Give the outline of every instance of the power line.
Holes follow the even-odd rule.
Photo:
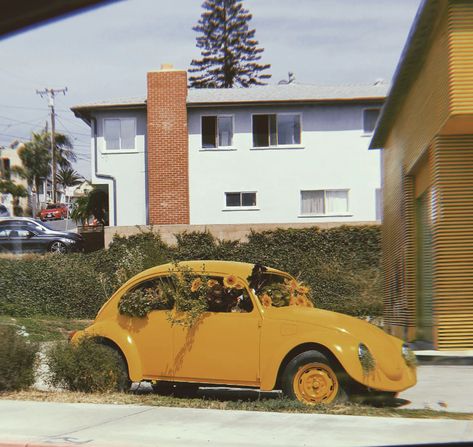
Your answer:
[[[0,107],[7,108],[18,109],[37,110],[44,110],[44,108],[35,107],[27,106],[20,106],[14,105],[0,104]],[[69,110],[63,109],[56,109],[56,111],[69,112]]]

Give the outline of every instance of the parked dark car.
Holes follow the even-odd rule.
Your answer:
[[[39,221],[32,219],[13,218],[11,219],[0,219],[0,252],[24,253],[29,252],[44,253],[48,252],[62,254],[70,252],[83,250],[83,240],[82,236],[76,233],[59,231],[52,230]]]
[[[8,209],[2,204],[0,204],[0,217],[10,216],[8,215],[10,215]]]

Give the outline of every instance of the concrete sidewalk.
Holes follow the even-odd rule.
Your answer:
[[[184,446],[285,446],[384,446],[416,443],[473,441],[473,421],[435,420],[303,414],[291,414],[170,408],[126,405],[71,404],[1,400],[0,405],[0,446],[69,446],[73,445],[129,447]]]

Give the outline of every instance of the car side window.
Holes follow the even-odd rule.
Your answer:
[[[0,228],[0,238],[8,238],[10,231],[10,229],[8,228]]]
[[[140,283],[126,292],[124,297],[126,301],[130,302],[134,301],[137,303],[149,302],[150,310],[171,310],[174,305],[174,300],[172,290],[172,285],[170,279],[167,277],[157,277]]]
[[[206,278],[208,309],[211,312],[233,312],[242,313],[251,312],[253,309],[253,305],[247,289],[242,283],[240,286],[237,280],[234,284],[231,278],[234,278],[232,274],[225,277],[214,277]]]

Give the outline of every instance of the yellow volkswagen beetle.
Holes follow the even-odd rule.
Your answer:
[[[142,272],[121,286],[102,307],[92,325],[74,335],[73,342],[86,335],[98,338],[121,354],[131,381],[151,381],[158,389],[160,384],[205,384],[253,387],[266,391],[280,389],[288,396],[308,404],[329,403],[353,394],[374,393],[393,395],[416,384],[415,359],[403,341],[387,334],[375,326],[350,316],[314,308],[309,295],[309,288],[284,272],[257,264],[220,261],[190,261],[158,266]]]

